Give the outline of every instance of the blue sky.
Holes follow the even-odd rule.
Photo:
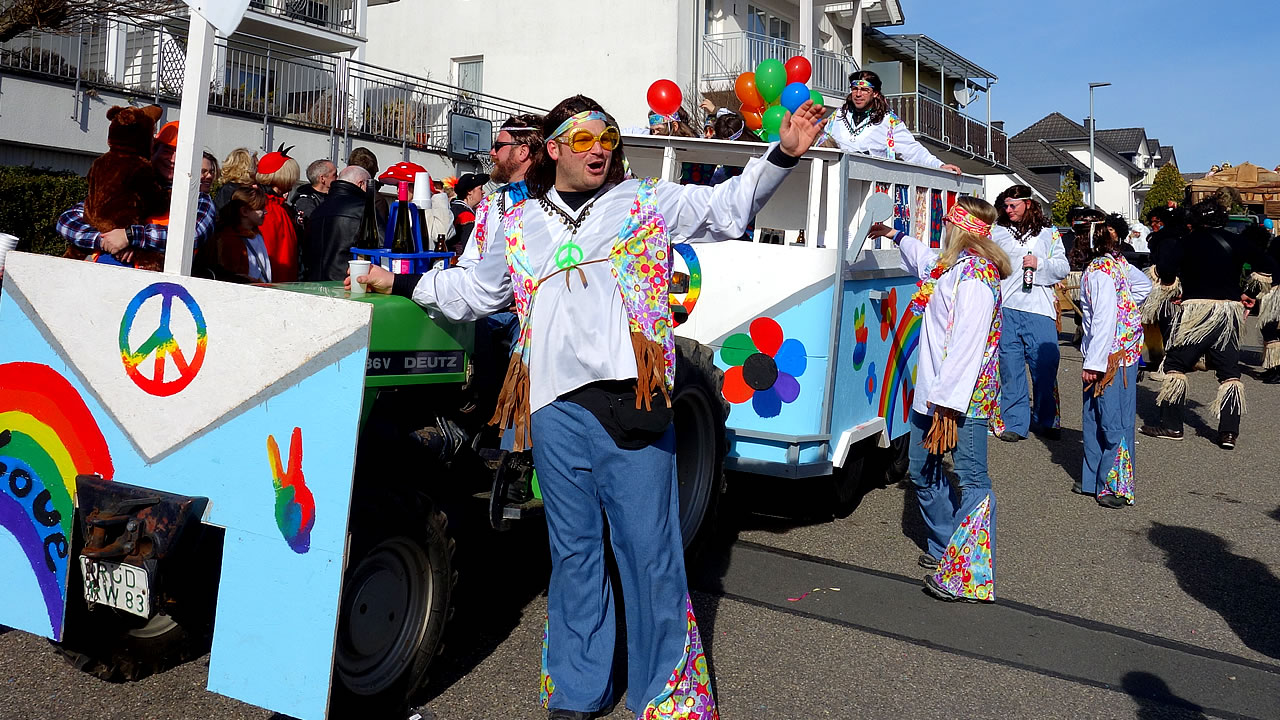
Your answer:
[[[907,20],[905,26],[882,29],[889,33],[924,33],[999,77],[992,94],[992,119],[1004,120],[1011,135],[1054,110],[1082,123],[1088,112],[1088,82],[1112,82],[1112,86],[1094,90],[1098,129],[1140,126],[1163,143],[1175,145],[1180,171],[1206,171],[1212,163],[1249,161],[1269,169],[1280,163],[1280,4],[1274,0],[1218,0],[1209,3],[1180,0],[1025,0],[1021,2],[900,0]],[[977,114],[985,115],[985,99],[979,95]]]

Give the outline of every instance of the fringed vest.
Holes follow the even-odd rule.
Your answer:
[[[1110,255],[1103,255],[1093,260],[1082,275],[1081,288],[1087,288],[1087,278],[1090,273],[1099,272],[1106,274],[1114,284],[1116,289],[1116,325],[1115,334],[1110,347],[1109,354],[1117,357],[1124,366],[1131,366],[1137,364],[1140,358],[1143,341],[1142,319],[1140,311],[1132,298],[1129,280],[1125,270],[1126,262],[1121,261]]]
[[[1000,272],[996,265],[984,258],[974,255],[961,256],[957,263],[961,272],[961,280],[956,283],[956,292],[964,279],[976,279],[982,281],[993,292],[994,304],[992,320],[984,350],[982,362],[966,416],[977,418],[989,419],[998,434],[1003,430],[999,405],[1000,391],[999,356],[999,343],[1001,332],[1001,315],[1002,301]],[[948,339],[952,332],[948,327]],[[953,303],[953,319],[955,310]]]
[[[658,209],[655,186],[658,181],[651,178],[640,181],[636,198],[607,258],[586,261],[538,278],[527,254],[523,233],[523,215],[527,201],[516,203],[504,217],[507,264],[512,283],[520,330],[491,424],[515,430],[514,449],[518,451],[530,446],[529,431],[530,401],[528,359],[532,338],[531,315],[532,305],[542,284],[560,274],[577,270],[581,276],[581,265],[608,261],[622,297],[628,320],[637,369],[636,408],[651,409],[651,397],[660,392],[669,408],[675,373],[674,339],[669,301],[670,243],[663,218]]]

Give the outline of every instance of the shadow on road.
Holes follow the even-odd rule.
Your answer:
[[[1280,624],[1274,621],[1280,615],[1280,580],[1260,561],[1231,552],[1231,545],[1218,535],[1199,529],[1154,523],[1148,534],[1150,542],[1166,553],[1166,564],[1174,573],[1181,588],[1206,607],[1219,613],[1246,646],[1268,657],[1280,659]]]
[[[1079,430],[1063,426],[1060,430],[1061,438],[1057,441],[1038,439],[1050,452],[1051,462],[1066,470],[1067,477],[1057,481],[1062,485],[1058,490],[1065,491],[1070,490],[1066,480],[1074,481],[1080,479],[1083,468],[1083,433]]]
[[[1280,522],[1280,507],[1278,507],[1272,511],[1267,515],[1273,519]]]
[[[1148,672],[1134,671],[1126,674],[1122,680],[1122,689],[1139,703],[1136,715],[1137,720],[1206,720],[1202,707],[1175,695],[1161,677]]]
[[[443,652],[432,661],[426,684],[412,700],[413,704],[424,705],[471,672],[520,626],[524,607],[534,598],[545,591],[550,572],[546,525],[543,521],[518,522],[507,532],[497,533],[474,526],[458,534],[453,567],[459,571],[459,579],[452,598],[455,614],[445,631]]]

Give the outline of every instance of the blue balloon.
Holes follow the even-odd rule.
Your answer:
[[[796,112],[800,106],[811,99],[811,94],[809,88],[803,83],[795,82],[787,85],[784,89],[779,100],[780,104],[792,113]]]
[[[767,142],[772,143],[780,141],[780,135],[776,133],[771,133],[767,135]]]
[[[1274,223],[1272,219],[1268,218],[1263,221],[1264,227],[1269,230],[1273,229]]]

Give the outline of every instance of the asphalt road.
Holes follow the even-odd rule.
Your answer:
[[[1280,388],[1245,378],[1249,410],[1236,451],[1221,451],[1212,442],[1214,422],[1207,409],[1217,385],[1210,373],[1191,377],[1192,419],[1185,442],[1139,439],[1135,507],[1108,511],[1068,491],[1080,465],[1079,354],[1064,346],[1061,373],[1064,440],[991,444],[990,468],[999,502],[996,593],[995,606],[945,605],[923,595],[916,561],[920,524],[910,491],[897,485],[870,489],[852,516],[834,520],[816,517],[802,485],[731,478],[739,511],[724,519],[729,545],[708,552],[691,572],[695,608],[708,646],[722,713],[725,718],[871,718],[967,716],[1034,718],[1280,718],[1280,484],[1275,469],[1279,460]],[[544,529],[528,523],[501,537],[460,539],[458,610],[417,704],[424,720],[540,718],[537,688],[547,566]],[[0,632],[0,718],[212,718],[268,720],[273,714],[204,691],[207,657],[135,684],[106,684],[67,667],[43,640],[16,631]],[[1139,415],[1152,420],[1157,383],[1146,379],[1139,387]],[[620,703],[609,719],[629,718]]]

